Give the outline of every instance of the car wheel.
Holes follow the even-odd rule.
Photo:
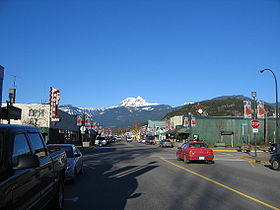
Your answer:
[[[275,158],[274,158],[271,163],[273,169],[275,170],[279,170],[280,169],[280,165],[279,160],[278,160]]]
[[[189,158],[188,160],[185,154],[184,159],[184,163],[186,163],[186,164],[190,162]]]
[[[181,161],[182,160],[178,157],[180,156],[177,156],[177,161]]]
[[[64,186],[63,181],[61,178],[58,182],[58,187],[57,191],[52,199],[49,204],[50,209],[61,210],[63,209],[64,205]]]

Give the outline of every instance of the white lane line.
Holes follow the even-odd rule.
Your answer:
[[[75,197],[73,198],[64,198],[65,201],[71,201],[75,203],[79,200],[79,197]]]

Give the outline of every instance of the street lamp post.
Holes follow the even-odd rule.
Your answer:
[[[270,71],[273,75],[275,81],[276,95],[276,128],[275,132],[276,146],[276,153],[279,154],[280,154],[280,150],[279,133],[279,118],[278,114],[279,116],[278,109],[278,88],[277,81],[276,77],[274,73],[271,69],[263,69],[259,71],[262,73],[265,71]]]

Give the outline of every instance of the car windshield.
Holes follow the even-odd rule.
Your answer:
[[[191,145],[190,143],[190,148],[208,148],[207,144],[203,143],[192,143]]]
[[[48,149],[51,150],[57,150],[61,151],[59,150],[63,150],[65,151],[68,158],[73,158],[74,156],[73,150],[72,146],[48,146]]]
[[[170,142],[170,140],[164,140],[164,142]]]
[[[105,137],[97,137],[97,140],[105,140]]]

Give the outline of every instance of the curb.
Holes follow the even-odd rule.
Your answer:
[[[247,153],[247,152],[246,150],[238,151],[237,149],[233,150],[227,150],[219,149],[221,150],[217,149],[219,150],[215,149],[211,149],[214,151],[229,152],[237,152],[242,153],[240,152]],[[258,153],[265,153],[265,151],[259,150],[255,151]],[[256,152],[252,150],[250,151],[247,151],[249,152]]]
[[[241,157],[240,159],[246,160],[252,162],[263,164],[270,164],[270,162],[268,161],[264,161],[251,158]]]

